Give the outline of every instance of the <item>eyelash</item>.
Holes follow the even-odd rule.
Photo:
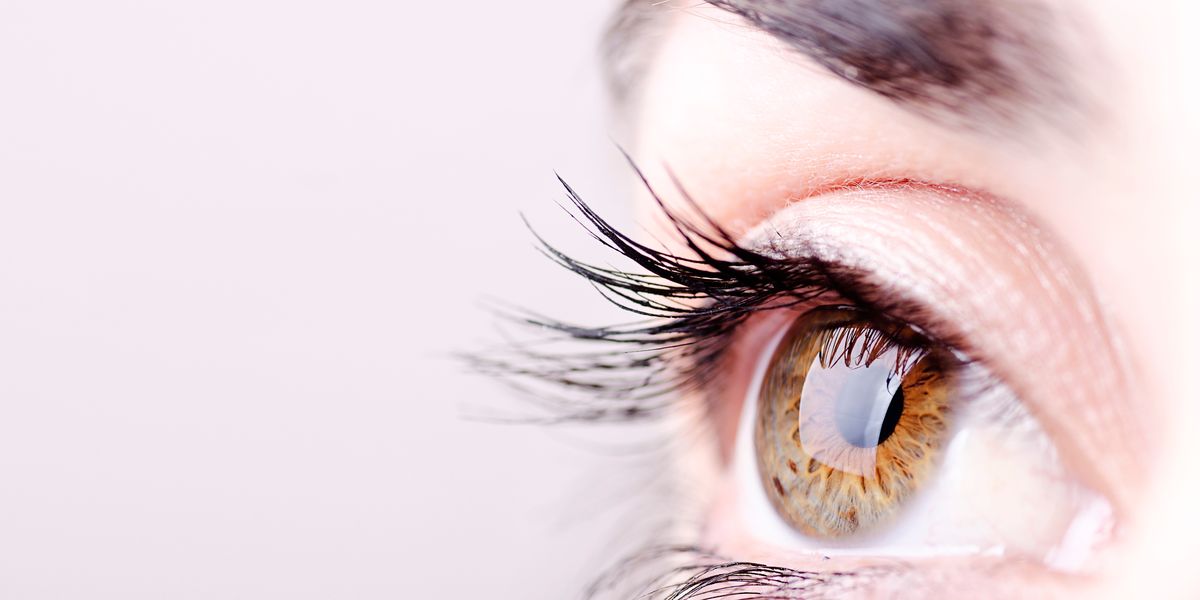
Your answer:
[[[792,569],[745,561],[731,561],[691,546],[660,546],[635,553],[608,570],[591,585],[584,597],[590,600],[612,597],[652,600],[714,600],[726,598],[749,598],[832,597],[825,594],[844,593],[858,586],[865,586],[882,577],[901,576],[906,572],[904,566],[898,564],[887,567],[862,568],[854,571],[818,572]]]
[[[562,207],[594,240],[639,266],[641,273],[601,267],[568,256],[540,236],[526,221],[542,252],[555,263],[589,281],[609,302],[644,320],[626,325],[600,327],[580,326],[524,311],[498,310],[501,318],[553,335],[537,345],[579,342],[606,350],[561,352],[535,349],[534,344],[514,343],[501,352],[466,356],[469,364],[478,372],[501,379],[551,413],[542,422],[619,422],[658,417],[683,393],[703,389],[711,393],[723,354],[738,327],[756,312],[805,306],[821,298],[835,297],[882,322],[904,322],[889,316],[888,309],[866,299],[855,276],[835,265],[813,257],[801,259],[775,257],[739,245],[730,234],[701,211],[678,181],[673,181],[697,219],[690,219],[667,207],[632,160],[628,163],[692,256],[682,256],[642,244],[618,230],[596,213],[564,179],[558,177],[570,205]],[[926,344],[951,347],[927,337]]]

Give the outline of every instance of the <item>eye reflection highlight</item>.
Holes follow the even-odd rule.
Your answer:
[[[755,438],[760,476],[771,504],[788,523],[803,534],[820,537],[843,537],[884,524],[925,480],[945,441],[949,416],[950,358],[941,351],[925,347],[912,329],[874,322],[859,310],[835,307],[815,310],[799,318],[784,337],[769,364],[759,396]]]
[[[904,407],[903,390],[900,384],[902,376],[894,375],[888,361],[898,362],[899,352],[894,348],[889,348],[871,364],[847,365],[822,360],[814,361],[806,376],[808,383],[801,394],[801,407],[820,402],[816,389],[835,390],[835,418],[838,430],[846,442],[858,448],[873,448],[881,444],[893,434]],[[906,365],[902,371],[907,371],[912,365]]]

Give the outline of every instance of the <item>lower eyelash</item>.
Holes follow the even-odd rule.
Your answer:
[[[903,573],[908,568],[900,564],[862,568],[854,570],[821,572],[801,570],[743,561],[733,561],[690,546],[658,546],[639,551],[621,561],[596,580],[585,595],[588,600],[628,599],[657,600],[797,599],[833,598],[855,589],[867,587],[881,577]]]

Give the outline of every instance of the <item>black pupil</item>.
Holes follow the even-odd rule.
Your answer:
[[[893,434],[903,412],[904,404],[903,387],[898,387],[892,398],[884,417],[881,426],[877,445],[883,443]]]

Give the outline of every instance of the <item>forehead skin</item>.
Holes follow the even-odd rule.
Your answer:
[[[1012,202],[1040,222],[1093,286],[1118,350],[1129,368],[1129,387],[1091,400],[1121,407],[1129,429],[1150,432],[1142,447],[1097,450],[1096,461],[1118,461],[1136,499],[1121,541],[1123,555],[1103,589],[1115,596],[1175,597],[1183,590],[1200,590],[1200,574],[1185,561],[1200,549],[1200,520],[1192,515],[1199,492],[1193,478],[1200,469],[1199,403],[1191,379],[1196,374],[1196,258],[1194,194],[1188,181],[1196,137],[1197,41],[1185,28],[1187,3],[1138,4],[1101,0],[1066,6],[1095,44],[1071,69],[1099,108],[1074,135],[1046,123],[1007,137],[944,125],[839,79],[779,41],[712,7],[690,8],[663,24],[667,30],[628,110],[635,127],[634,154],[669,203],[681,200],[668,182],[673,173],[707,212],[736,233],[743,233],[787,203],[853,180],[901,178],[969,187]],[[638,201],[644,222],[655,218],[644,197]]]

